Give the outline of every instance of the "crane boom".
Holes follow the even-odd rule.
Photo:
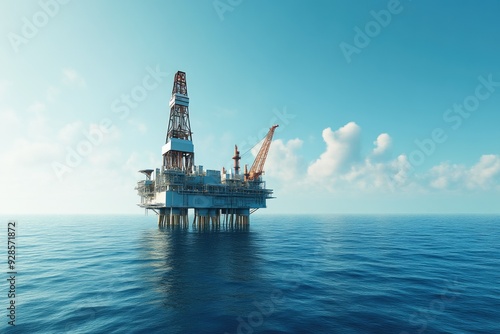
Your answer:
[[[257,155],[254,161],[248,174],[245,175],[247,180],[253,180],[258,178],[263,172],[264,165],[266,161],[269,150],[275,130],[279,125],[273,125],[269,130]]]

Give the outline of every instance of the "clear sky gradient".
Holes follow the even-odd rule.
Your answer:
[[[238,143],[243,153],[256,144],[274,122],[279,124],[266,166],[267,186],[274,189],[277,199],[269,201],[266,213],[500,213],[500,42],[500,1],[408,1],[251,1],[247,0],[193,1],[179,0],[157,1],[66,1],[60,0],[20,1],[7,0],[0,2],[0,213],[141,213],[134,185],[142,177],[136,170],[159,167],[166,132],[173,75],[178,70],[186,71],[196,163],[210,169],[230,168],[233,146]],[[251,164],[255,149],[244,156],[243,162]]]

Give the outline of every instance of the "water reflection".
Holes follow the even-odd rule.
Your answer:
[[[149,231],[142,236],[145,268],[144,272],[153,289],[159,294],[158,298],[172,317],[172,321],[185,330],[196,330],[192,326],[200,321],[193,321],[199,318],[213,318],[208,314],[213,313],[213,317],[226,317],[230,319],[235,319],[235,315],[245,312],[254,297],[250,292],[256,286],[262,282],[262,274],[259,264],[258,249],[256,241],[250,227],[247,225],[235,227],[188,228],[180,226],[172,226]]]

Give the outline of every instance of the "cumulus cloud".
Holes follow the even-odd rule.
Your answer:
[[[76,70],[68,68],[64,69],[63,68],[62,79],[63,83],[69,86],[79,87],[82,88],[86,87],[86,83],[84,79]]]
[[[415,185],[410,177],[410,165],[405,155],[399,155],[396,159],[384,162],[373,162],[368,158],[361,162],[352,165],[348,172],[338,174],[337,176],[330,179],[329,182],[334,184],[341,189],[360,190],[371,190],[396,191],[405,189],[410,189],[415,190]]]
[[[399,187],[409,185],[409,175],[410,165],[405,155],[401,155],[390,161],[392,141],[388,133],[381,133],[374,142],[375,147],[369,155],[363,158],[361,154],[361,129],[355,122],[351,122],[333,132],[330,128],[323,130],[323,139],[326,144],[326,149],[317,160],[310,165],[307,171],[307,177],[311,182],[315,182],[328,189],[347,189],[378,190],[382,189],[392,191]]]
[[[371,159],[376,160],[381,160],[385,159],[390,158],[391,154],[392,142],[392,138],[386,133],[381,133],[374,142],[375,147],[372,153],[371,158]]]
[[[306,181],[333,192],[344,191],[422,192],[434,190],[460,190],[458,191],[500,189],[500,155],[483,155],[476,164],[470,167],[458,164],[443,163],[434,167],[429,170],[416,173],[413,169],[406,154],[400,154],[395,158],[391,158],[392,152],[392,139],[388,133],[381,133],[374,142],[375,148],[365,157],[360,156],[361,148],[360,137],[361,129],[355,122],[351,122],[333,132],[330,128],[323,130],[323,139],[326,144],[326,148],[319,158],[311,163],[305,176]],[[304,179],[299,175],[296,179]],[[289,154],[295,154],[291,150]]]
[[[300,157],[298,154],[298,150],[302,147],[303,141],[297,138],[286,141],[286,143],[279,139],[273,141],[269,152],[265,167],[265,171],[267,176],[285,181],[290,181],[299,177]],[[254,157],[257,153],[257,151],[253,151]]]
[[[304,175],[300,175],[300,169],[294,169],[294,179],[302,180],[334,192],[343,191],[424,192],[435,190],[456,190],[465,191],[475,189],[500,189],[500,155],[483,155],[476,164],[470,167],[464,165],[445,163],[436,166],[427,171],[415,172],[406,154],[402,153],[392,159],[392,139],[388,133],[381,133],[374,142],[375,148],[363,158],[361,154],[361,144],[360,139],[361,129],[355,122],[351,122],[335,131],[327,127],[323,132],[323,139],[326,145],[325,151],[309,165]],[[286,156],[285,171],[287,165],[293,166],[297,159],[295,147],[284,147],[283,143],[275,142],[273,148],[278,156]],[[293,177],[283,177],[282,180],[289,180]]]
[[[323,130],[323,139],[326,145],[326,150],[308,167],[306,179],[310,182],[316,183],[321,187],[334,191],[347,190],[381,190],[392,191],[411,184],[409,176],[410,165],[405,155],[400,155],[395,159],[391,160],[392,139],[388,133],[381,133],[374,142],[375,148],[365,157],[361,157],[361,129],[355,122],[350,122],[337,130],[333,131],[329,128]]]
[[[500,180],[500,156],[496,155],[483,155],[480,159],[478,163],[473,166],[470,170],[471,178],[470,176],[471,185],[476,186],[480,188],[490,188],[498,185]]]
[[[482,155],[478,162],[469,168],[462,164],[451,164],[447,162],[441,164],[433,167],[429,172],[427,176],[429,184],[432,188],[442,190],[481,190],[500,189],[500,156],[496,155]]]
[[[330,127],[323,130],[322,137],[326,144],[326,151],[314,162],[308,167],[308,174],[311,176],[316,176],[320,178],[331,176],[339,172],[344,172],[349,169],[352,164],[359,160],[360,150],[360,135],[361,129],[356,123],[351,122],[333,132]]]

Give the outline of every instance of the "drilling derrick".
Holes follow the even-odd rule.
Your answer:
[[[172,95],[169,105],[170,109],[170,114],[166,138],[166,142],[162,149],[163,161],[164,168],[169,169],[176,169],[190,173],[194,164],[194,146],[192,142],[192,135],[189,118],[189,98],[187,92],[186,73],[179,71],[175,74]]]
[[[236,145],[234,149],[234,168],[228,172],[223,166],[222,170],[204,170],[203,166],[194,164],[194,148],[189,116],[189,99],[187,91],[186,74],[180,71],[175,74],[172,95],[169,105],[170,109],[166,140],[162,148],[163,163],[161,168],[140,170],[146,179],[138,182],[136,188],[141,199],[139,206],[147,210],[151,210],[158,214],[158,223],[160,227],[175,225],[188,226],[188,210],[194,210],[193,226],[197,228],[218,228],[222,225],[226,227],[240,227],[248,224],[250,214],[260,208],[265,208],[267,199],[272,199],[273,189],[266,189],[265,183],[262,179],[263,167],[269,150],[276,125],[271,128],[249,172],[246,166],[244,174],[240,173],[240,163],[241,156]]]

